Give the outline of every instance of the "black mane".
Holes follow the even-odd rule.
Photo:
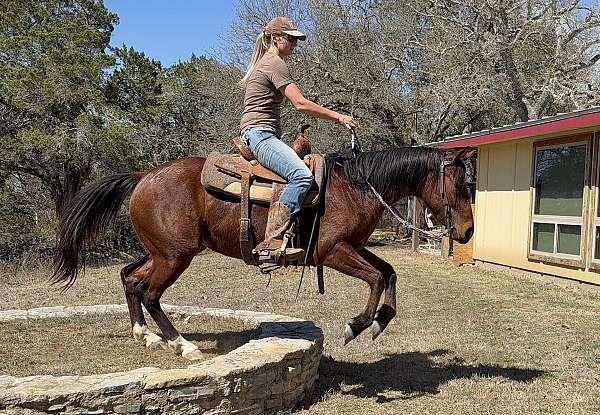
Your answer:
[[[346,175],[354,186],[361,190],[370,193],[370,189],[366,183],[367,180],[380,194],[390,196],[400,191],[404,194],[410,192],[419,192],[425,184],[425,180],[431,171],[435,175],[439,174],[440,166],[444,156],[444,151],[436,148],[420,147],[402,147],[388,150],[359,153],[356,157],[349,157],[337,154],[331,156],[337,164],[342,165]]]

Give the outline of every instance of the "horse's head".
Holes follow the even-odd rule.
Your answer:
[[[469,194],[465,179],[466,168],[464,162],[476,154],[476,149],[463,149],[447,151],[439,168],[439,173],[430,177],[421,197],[431,212],[435,223],[444,224],[449,228],[451,237],[461,243],[467,243],[473,234],[474,226]]]

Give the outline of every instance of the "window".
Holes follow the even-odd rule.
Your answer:
[[[588,172],[589,141],[583,141],[575,142],[553,145],[540,145],[535,148],[534,181],[534,192],[530,247],[530,254],[577,260],[583,259],[582,248],[583,244],[585,203],[584,202],[586,179]],[[600,245],[598,257],[600,261]],[[597,225],[600,227],[600,217]]]

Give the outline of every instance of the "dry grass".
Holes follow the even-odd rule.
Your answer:
[[[326,269],[326,294],[318,295],[313,273],[309,272],[298,299],[294,301],[299,272],[292,269],[276,273],[268,287],[266,277],[241,262],[210,253],[199,256],[188,270],[163,298],[164,303],[267,311],[311,319],[325,331],[325,354],[320,370],[320,381],[312,405],[298,414],[534,414],[600,414],[600,336],[598,326],[600,307],[600,290],[560,285],[519,274],[486,270],[476,267],[458,267],[437,257],[414,253],[391,246],[373,247],[373,251],[394,265],[398,275],[398,316],[374,343],[367,332],[344,348],[342,333],[346,320],[362,311],[367,297],[367,286],[359,281]],[[118,275],[119,266],[91,269],[64,295],[50,288],[40,272],[0,274],[0,287],[5,293],[1,309],[26,308],[53,305],[124,303]]]

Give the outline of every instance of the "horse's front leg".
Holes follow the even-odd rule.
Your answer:
[[[368,250],[363,248],[358,253],[373,266],[381,272],[383,277],[384,289],[385,294],[383,303],[377,311],[375,315],[373,323],[371,327],[373,340],[375,340],[387,326],[391,320],[396,316],[396,275],[395,271],[391,265]]]
[[[373,323],[378,303],[382,294],[384,285],[382,273],[359,254],[354,249],[351,245],[345,242],[340,242],[334,246],[334,248],[328,252],[322,264],[350,276],[361,279],[369,284],[370,290],[369,298],[365,309],[361,314],[349,320],[345,328],[344,334],[345,344],[352,340]]]

